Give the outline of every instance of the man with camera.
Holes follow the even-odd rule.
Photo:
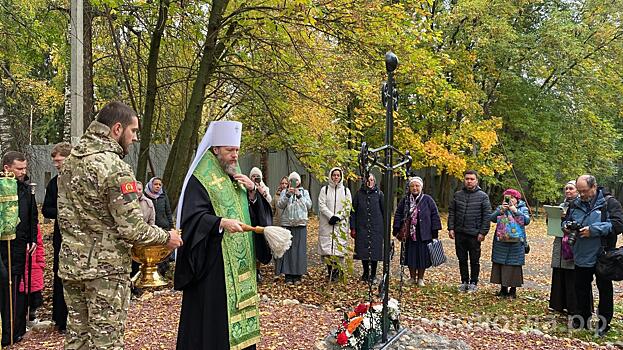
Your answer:
[[[618,232],[623,232],[623,211],[619,202],[605,191],[602,187],[598,187],[594,175],[581,175],[576,182],[579,197],[571,203],[563,225],[563,231],[569,235],[569,244],[573,246],[573,250],[575,262],[576,290],[578,315],[573,315],[573,327],[590,329],[590,320],[593,307],[591,298],[593,276],[596,276],[596,284],[599,292],[598,321],[596,332],[597,336],[604,336],[610,329],[609,325],[613,315],[613,285],[611,280],[602,277],[596,273],[597,258],[604,249],[615,247]]]

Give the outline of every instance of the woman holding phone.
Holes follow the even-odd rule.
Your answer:
[[[521,193],[514,189],[508,189],[503,193],[504,197],[502,204],[491,214],[490,218],[492,222],[496,223],[496,229],[492,247],[492,260],[491,283],[500,284],[501,288],[497,295],[503,297],[516,298],[516,291],[517,287],[521,287],[523,283],[523,272],[522,267],[525,263],[525,256],[527,249],[527,244],[525,232],[525,226],[530,223],[530,219],[529,210],[524,201],[521,200]]]
[[[292,244],[289,250],[285,252],[282,258],[276,259],[275,264],[275,275],[278,276],[284,274],[286,283],[300,283],[303,274],[307,273],[307,232],[308,212],[312,206],[312,202],[308,191],[302,188],[300,174],[293,172],[288,176],[289,188],[282,190],[277,206],[282,212],[280,220],[281,226],[289,230],[292,235]]]

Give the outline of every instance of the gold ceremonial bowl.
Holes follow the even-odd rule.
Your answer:
[[[131,252],[133,260],[141,264],[140,270],[132,279],[136,287],[140,288],[151,287],[155,287],[167,285],[167,281],[160,275],[157,268],[157,264],[165,260],[172,252],[165,246],[155,245],[153,246],[133,246]]]

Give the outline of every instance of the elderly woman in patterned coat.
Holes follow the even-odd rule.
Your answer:
[[[530,222],[529,210],[524,201],[521,200],[521,193],[514,189],[508,189],[503,193],[504,197],[502,202],[490,216],[491,222],[496,223],[496,231],[492,246],[492,260],[491,283],[500,284],[501,288],[497,295],[503,297],[516,298],[516,288],[522,286],[523,282],[523,272],[522,267],[525,263],[525,255],[527,242],[525,232],[525,228]]]
[[[442,228],[440,219],[438,209],[434,200],[431,196],[423,193],[423,180],[419,177],[413,177],[409,179],[409,193],[401,200],[395,213],[393,229],[394,229],[394,236],[398,236],[400,229],[403,224],[408,223],[408,233],[406,239],[403,243],[404,253],[401,263],[408,266],[411,278],[408,282],[410,284],[416,284],[421,287],[425,286],[424,279],[425,270],[432,266],[428,245],[433,239],[437,239],[439,230]]]

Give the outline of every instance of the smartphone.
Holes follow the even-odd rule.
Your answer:
[[[509,195],[505,195],[507,196],[504,196],[504,202],[505,204],[509,204],[510,202],[511,197]]]
[[[296,188],[297,182],[297,180],[293,178],[294,179],[290,179],[290,187],[292,188]]]

